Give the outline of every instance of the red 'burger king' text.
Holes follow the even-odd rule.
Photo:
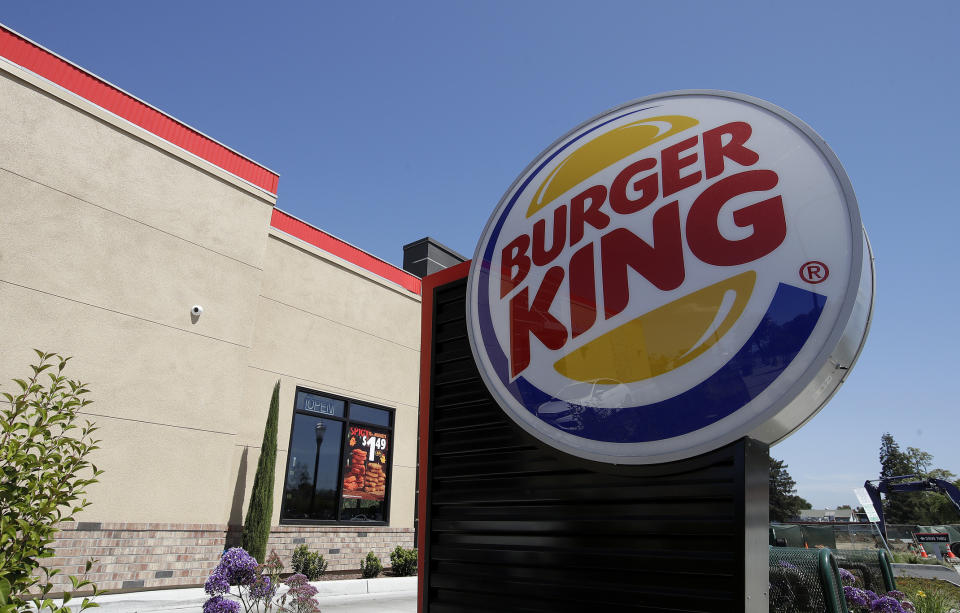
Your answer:
[[[501,300],[525,282],[532,266],[549,267],[535,290],[530,282],[509,299],[511,377],[517,375],[530,365],[530,335],[549,349],[559,350],[570,340],[589,330],[597,321],[596,276],[600,275],[605,320],[622,312],[629,303],[629,270],[635,271],[661,291],[675,290],[684,281],[683,236],[694,257],[715,266],[734,266],[754,261],[774,251],[786,238],[786,224],[781,196],[775,195],[734,211],[733,220],[737,226],[753,229],[749,236],[733,241],[722,235],[718,224],[720,209],[732,198],[749,193],[773,190],[780,180],[773,170],[745,170],[710,183],[696,196],[683,224],[678,201],[668,197],[722,175],[727,159],[747,168],[759,162],[759,155],[746,146],[753,130],[747,122],[731,122],[662,149],[657,157],[644,158],[628,165],[608,184],[592,185],[553,210],[549,247],[547,246],[548,219],[537,220],[530,233],[521,234],[506,244],[501,253]],[[623,226],[622,217],[642,211],[658,201],[664,202],[652,215],[653,245]],[[549,312],[565,279],[569,287],[570,322],[561,322]],[[565,250],[581,244],[566,267],[551,265]],[[607,231],[594,241],[584,242],[586,226]],[[690,169],[702,156],[703,171]],[[595,265],[594,250],[599,250],[599,271]]]

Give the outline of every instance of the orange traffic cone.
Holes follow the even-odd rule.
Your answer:
[[[949,560],[953,560],[957,559],[957,557],[949,547],[947,547],[946,552],[946,558]]]
[[[922,545],[918,545],[919,549],[919,553],[921,558],[927,558],[929,557],[924,548]]]

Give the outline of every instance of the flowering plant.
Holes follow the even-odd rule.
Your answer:
[[[305,575],[298,573],[285,580],[285,584],[289,587],[289,591],[280,597],[280,610],[292,613],[320,613],[320,609],[314,597],[317,593],[317,589],[310,584]],[[289,598],[289,606],[287,602]]]
[[[855,575],[847,570],[840,568],[840,574],[845,598],[851,613],[917,613],[914,605],[903,592],[892,590],[883,595],[879,595],[872,591],[856,587],[857,579]]]
[[[277,586],[272,582],[269,574],[264,575],[254,558],[242,548],[234,547],[224,552],[218,564],[206,581],[204,586],[205,592],[211,596],[203,605],[203,613],[239,613],[241,606],[245,612],[270,610],[271,601]],[[233,586],[238,587],[235,594],[230,591]],[[234,595],[238,600],[230,599]]]
[[[926,592],[921,589],[917,589],[913,596],[913,601],[915,605],[917,613],[946,613],[950,611],[956,610],[957,604],[956,599],[951,599],[946,591],[935,588]]]
[[[276,553],[272,551],[265,564],[261,565],[243,548],[235,547],[224,552],[218,564],[206,581],[204,588],[210,597],[203,606],[203,613],[268,613],[273,611],[295,613],[319,613],[320,609],[314,598],[317,590],[307,582],[303,575],[294,575],[285,584],[290,588],[279,599],[275,598],[281,584],[279,579],[283,565]]]

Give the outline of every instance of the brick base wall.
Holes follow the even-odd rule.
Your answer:
[[[313,527],[283,525],[272,527],[267,551],[276,550],[285,565],[285,571],[291,571],[291,559],[294,549],[301,544],[306,544],[311,551],[316,551],[324,555],[324,559],[329,562],[327,571],[359,570],[361,561],[372,550],[381,560],[385,568],[390,566],[389,555],[398,544],[406,548],[414,548],[413,530],[380,526],[357,527],[349,526],[335,526]]]
[[[70,583],[65,575],[82,575],[87,559],[97,560],[87,577],[100,588],[109,590],[202,585],[216,564],[225,547],[236,546],[240,544],[240,527],[210,524],[124,523],[73,522],[62,525],[54,544],[55,556],[44,561],[47,568],[59,568],[62,573],[54,578],[55,591],[69,588]],[[322,553],[329,562],[328,571],[357,570],[368,551],[374,551],[385,565],[389,567],[389,553],[398,545],[408,548],[414,547],[412,529],[377,526],[297,526],[281,525],[272,528],[267,551],[276,550],[285,566],[285,572],[290,572],[292,551],[300,544],[306,543],[311,551]]]

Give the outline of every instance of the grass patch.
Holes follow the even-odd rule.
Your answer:
[[[960,608],[960,587],[949,582],[935,579],[900,577],[895,578],[898,589],[906,594],[909,599],[916,602],[916,592],[920,590],[929,595],[935,594],[939,591],[944,593],[949,606],[953,608]]]

